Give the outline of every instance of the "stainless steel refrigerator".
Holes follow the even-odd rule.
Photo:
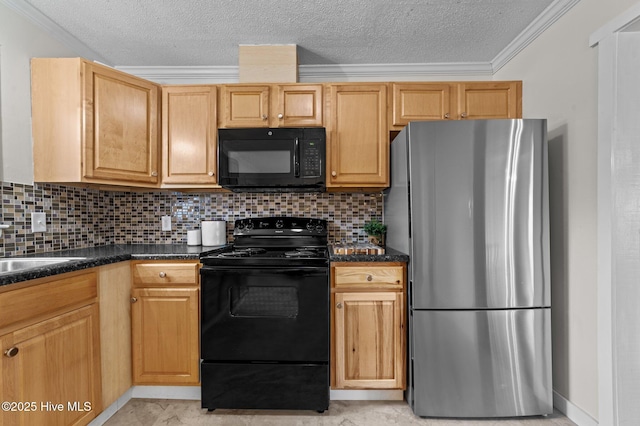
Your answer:
[[[384,208],[388,246],[409,254],[408,385],[406,397],[416,415],[427,417],[504,417],[552,414],[550,275],[546,120],[534,119],[411,122],[391,143],[391,186],[385,195]]]

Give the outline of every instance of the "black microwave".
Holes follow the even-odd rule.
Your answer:
[[[238,128],[238,129],[218,129],[218,183],[223,187],[236,192],[323,192],[326,188],[325,168],[326,152],[326,133],[324,128]]]

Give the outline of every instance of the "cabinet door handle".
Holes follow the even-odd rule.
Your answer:
[[[212,171],[208,172],[208,175],[212,177],[213,175],[214,177],[214,173],[215,172]]]
[[[337,303],[336,308],[341,309],[342,309],[342,305],[341,303]]]
[[[461,114],[461,118],[463,118],[463,119],[467,117],[467,113],[466,112],[462,112]]]
[[[137,302],[137,298],[135,297],[131,297],[131,303],[133,303]]]
[[[262,115],[262,119],[263,121],[267,120],[268,116],[265,114]]]
[[[166,277],[166,273],[164,272],[160,272],[159,275],[160,278],[164,278]]]
[[[154,172],[151,172],[151,176],[156,177],[158,176],[158,173],[156,171],[152,171]]]
[[[368,275],[366,278],[367,281],[372,281],[373,279],[372,275]]]
[[[331,175],[334,177],[338,176],[337,175],[337,172],[336,171],[332,171]]]
[[[279,115],[278,113],[278,118],[280,119],[284,119],[282,118],[284,117],[282,113],[280,113]]]
[[[18,354],[19,350],[17,347],[12,347],[6,350],[5,349],[4,355],[9,358],[15,357]]]
[[[449,113],[445,113],[444,116],[445,119],[449,119],[450,118],[450,114]]]

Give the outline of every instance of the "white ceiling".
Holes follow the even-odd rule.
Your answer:
[[[579,0],[283,0],[0,0],[32,20],[83,56],[117,67],[138,66],[159,67],[238,66],[238,44],[297,44],[299,65],[418,64],[488,64],[494,72]]]

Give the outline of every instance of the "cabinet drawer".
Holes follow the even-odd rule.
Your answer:
[[[37,320],[44,316],[52,314],[67,307],[76,306],[85,302],[89,304],[97,300],[97,282],[96,273],[92,272],[63,278],[58,278],[46,281],[41,284],[26,287],[0,294],[0,329],[4,329],[5,327],[32,319]]]
[[[198,263],[180,263],[165,262],[161,263],[133,263],[133,281],[134,285],[152,285],[156,286],[175,285],[189,285],[193,286],[198,284]]]
[[[377,289],[393,289],[402,290],[404,282],[404,268],[400,266],[395,267],[385,266],[369,266],[365,267],[359,266],[340,266],[333,268],[333,287],[337,289],[344,288],[360,288],[364,290]]]

